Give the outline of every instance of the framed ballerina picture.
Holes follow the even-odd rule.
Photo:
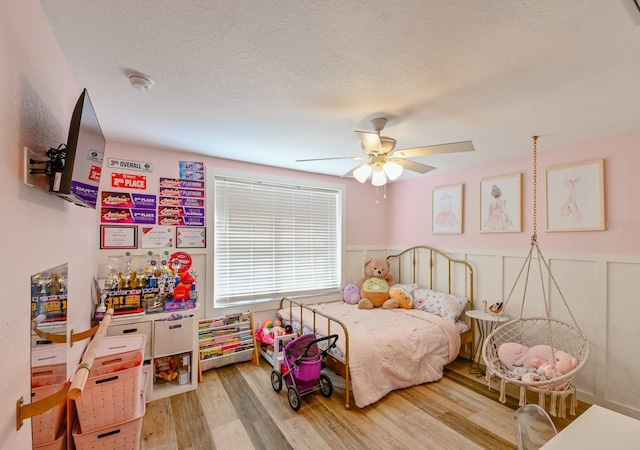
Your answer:
[[[545,172],[546,188],[546,231],[592,231],[605,229],[604,174],[604,159],[599,159],[579,163],[548,168]]]
[[[463,210],[463,185],[461,184],[447,186],[434,188],[432,195],[432,234],[462,234]]]
[[[488,233],[503,232],[522,232],[521,196],[522,174],[518,173],[503,176],[484,179],[480,181],[480,231]]]

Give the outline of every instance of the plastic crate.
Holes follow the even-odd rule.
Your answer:
[[[66,364],[57,364],[49,366],[32,367],[31,374],[31,384],[32,388],[37,388],[41,387],[61,384],[65,382],[67,378],[67,368]]]
[[[144,321],[127,324],[116,324],[117,320],[112,319],[112,320],[106,332],[107,336],[133,336],[137,334],[141,334],[146,336],[146,339],[144,347],[144,359],[151,359],[152,326],[152,321]]]
[[[147,372],[142,372],[142,364],[132,368],[113,373],[88,378],[81,396],[75,400],[77,414],[82,432],[87,433],[130,420],[136,417],[140,395],[144,396],[147,380]]]
[[[67,378],[66,353],[66,346],[63,344],[50,344],[33,348],[31,354],[31,372],[32,388],[64,383]]]
[[[92,365],[89,377],[93,377],[132,368],[142,364],[143,360],[146,337],[145,335],[137,334],[138,335],[104,337],[101,342]]]
[[[66,398],[52,408],[40,414],[33,416],[32,420],[33,440],[33,445],[36,446],[50,444],[57,440],[62,428],[66,434],[65,418],[66,420]],[[64,388],[64,383],[32,388],[32,403],[38,401],[58,392]]]
[[[145,406],[144,395],[138,395],[136,404],[134,417],[132,419],[116,424],[88,432],[84,431],[80,423],[76,421],[73,431],[73,437],[76,450],[100,449],[104,450],[123,449],[129,449],[134,450],[139,448],[143,417],[145,413]]]
[[[52,442],[36,445],[34,439],[33,450],[67,450],[67,429],[66,425],[62,427],[58,434],[58,437]]]
[[[113,373],[132,368],[141,365],[143,362],[143,352],[139,350],[137,351],[123,353],[94,360],[89,376],[94,377],[110,373]]]

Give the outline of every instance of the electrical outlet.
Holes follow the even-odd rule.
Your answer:
[[[34,187],[34,176],[30,173],[31,165],[30,160],[34,158],[34,152],[28,148],[24,146],[23,151],[24,158],[23,159],[23,178],[24,182],[27,186]]]

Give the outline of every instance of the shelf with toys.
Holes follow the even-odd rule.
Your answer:
[[[297,337],[290,325],[283,327],[281,321],[277,319],[274,321],[268,320],[264,321],[256,331],[256,340],[258,344],[258,353],[276,370],[280,370],[280,367],[284,360],[284,348],[287,343]]]
[[[143,370],[147,372],[147,384],[146,399],[150,401],[197,389],[197,379],[193,370],[193,360],[197,357],[198,337],[194,313],[198,306],[197,275],[190,270],[190,259],[185,252],[170,254],[166,250],[159,256],[150,251],[145,256],[135,254],[135,261],[145,257],[145,264],[138,269],[133,266],[134,255],[127,251],[122,257],[110,257],[108,263],[108,278],[95,280],[100,303],[95,308],[94,319],[99,322],[104,316],[104,310],[114,308],[114,315],[107,330],[107,335],[142,334],[146,336]]]
[[[147,252],[145,266],[136,269],[132,263],[133,255],[128,251],[121,257],[110,257],[107,267],[109,272],[107,278],[96,280],[96,286],[99,293],[100,303],[95,307],[94,320],[101,320],[108,308],[114,308],[114,315],[139,314],[151,314],[165,312],[174,312],[198,308],[197,274],[191,270],[191,258],[186,252],[178,252],[171,254],[165,250],[160,256],[151,251]]]
[[[200,379],[203,371],[238,362],[252,360],[257,361],[257,356],[253,328],[253,314],[251,310],[243,313],[232,314],[200,320],[198,330],[199,362]]]

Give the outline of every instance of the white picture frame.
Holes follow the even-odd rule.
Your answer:
[[[605,229],[604,169],[604,159],[597,159],[588,161],[548,168],[545,172],[545,219],[546,231],[550,232],[565,231],[599,231]]]
[[[520,173],[506,175],[482,179],[480,183],[480,232],[485,233],[516,232],[522,232],[522,174]]]
[[[434,188],[432,192],[432,234],[462,234],[463,230],[463,184],[450,185]]]

